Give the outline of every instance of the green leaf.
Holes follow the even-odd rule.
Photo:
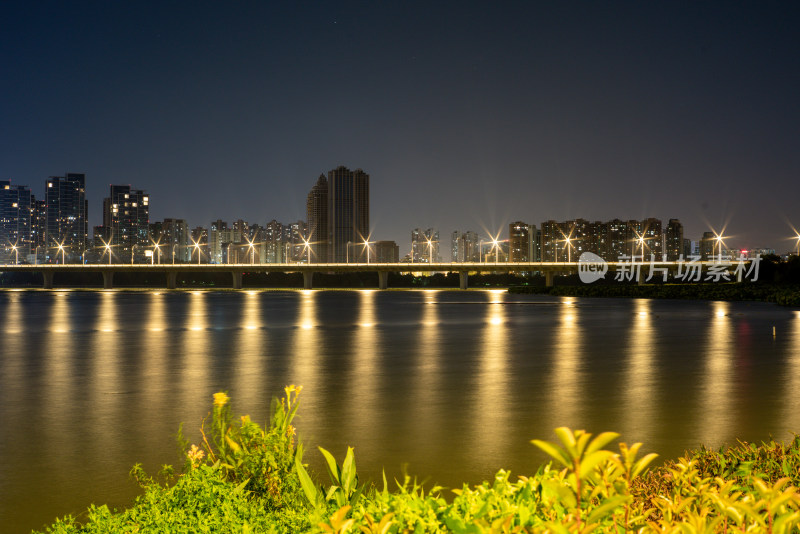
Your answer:
[[[343,463],[341,474],[342,479],[341,483],[346,494],[348,494],[352,491],[356,477],[356,472],[354,456],[354,451],[352,447],[348,447],[345,459]]]
[[[535,439],[530,442],[542,450],[547,454],[568,468],[572,463],[568,460],[566,451],[555,445],[545,441]]]
[[[331,479],[333,483],[337,485],[341,485],[341,480],[339,468],[337,463],[332,455],[328,451],[321,447],[318,447],[324,457],[326,461],[326,466]]]
[[[592,473],[596,466],[602,463],[614,454],[609,451],[601,450],[585,456],[580,465],[580,471],[579,475],[582,480],[587,478]]]
[[[318,492],[313,482],[298,457],[295,460],[295,469],[297,473],[304,493],[311,505],[316,507],[318,502]]]
[[[586,450],[586,454],[590,454],[601,449],[613,441],[617,439],[620,435],[614,432],[603,432],[594,439],[590,444]]]

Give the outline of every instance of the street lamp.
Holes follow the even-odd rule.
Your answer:
[[[645,240],[644,236],[640,235],[638,239],[639,244],[641,248],[642,259],[642,263],[644,263],[644,252]]]
[[[18,249],[15,243],[13,246],[12,244],[12,250],[14,251],[15,255],[15,264],[19,265],[18,264]]]
[[[172,245],[172,263],[174,266],[175,262],[175,247],[177,246],[177,242]]]
[[[499,263],[499,253],[500,249],[499,242],[496,238],[492,238],[492,245],[495,250],[495,263]]]
[[[798,234],[795,239],[797,239],[797,251],[796,255],[800,257],[800,234]]]
[[[254,246],[253,242],[248,239],[248,245],[250,250],[251,256],[251,264],[254,264]]]
[[[572,241],[570,237],[566,237],[565,240],[567,250],[568,258],[568,263],[571,263],[571,250],[572,246],[571,241]]]
[[[63,242],[58,245],[58,249],[62,254],[62,265],[65,264],[65,250],[63,246]]]
[[[433,264],[433,252],[432,243],[433,243],[431,239],[426,237],[427,242],[429,246],[429,264]]]
[[[367,264],[371,263],[370,262],[370,249],[369,245],[370,243],[366,238],[364,241],[364,245],[366,249],[367,255]]]
[[[106,242],[100,238],[103,243],[105,251],[104,254],[107,253],[109,258],[109,265],[111,265],[112,261],[111,241],[107,242]]]
[[[193,239],[193,247],[197,250],[198,256],[198,265],[200,265],[201,259],[201,255],[200,244]]]
[[[41,248],[37,245],[35,248],[34,261],[35,259],[35,265],[38,265],[38,248]]]
[[[718,259],[718,263],[722,261],[721,257],[723,241],[723,235],[721,234],[715,234],[715,239],[719,247]],[[712,256],[713,254],[713,248],[712,250]]]
[[[307,239],[303,238],[302,238],[304,250],[306,251],[307,260],[307,264],[310,264],[310,243]]]
[[[134,244],[132,245],[131,254],[131,265],[135,264],[134,263],[135,249],[137,245],[138,244]]]

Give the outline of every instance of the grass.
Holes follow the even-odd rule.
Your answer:
[[[448,491],[440,487],[427,488],[407,477],[390,485],[384,477],[382,487],[359,485],[354,452],[350,448],[341,463],[321,447],[329,482],[318,482],[303,463],[304,449],[296,440],[292,421],[298,409],[301,388],[288,385],[281,400],[274,401],[269,424],[264,429],[245,416],[234,419],[226,393],[215,393],[211,412],[201,425],[202,441],[198,444],[181,443],[186,456],[180,476],[168,465],[154,478],[135,465],[131,473],[144,490],[131,508],[119,512],[92,505],[81,517],[63,517],[45,529],[50,533],[165,532],[363,533],[367,534],[412,533],[616,533],[629,532],[656,533],[797,532],[800,520],[800,437],[787,444],[773,442],[754,444],[743,442],[715,451],[702,448],[651,469],[655,454],[639,457],[640,444],[627,445],[612,431],[595,436],[582,431],[558,428],[555,441],[532,440],[532,445],[547,453],[553,460],[529,476],[514,476],[501,469],[492,480]]]

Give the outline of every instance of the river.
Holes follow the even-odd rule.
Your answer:
[[[644,449],[671,458],[702,443],[712,447],[745,440],[790,439],[800,428],[800,311],[760,303],[565,298],[509,294],[504,291],[78,291],[0,290],[0,532],[22,532],[41,528],[58,516],[81,513],[92,502],[119,508],[130,504],[138,489],[126,474],[139,461],[152,473],[165,463],[180,465],[175,437],[180,422],[194,441],[216,391],[228,391],[235,412],[265,422],[271,398],[281,394],[286,384],[304,385],[297,427],[307,450],[305,457],[324,476],[318,444],[342,458],[348,445],[354,446],[360,479],[380,480],[382,468],[390,479],[403,472],[449,487],[479,482],[503,467],[517,474],[532,473],[545,458],[529,443],[532,438],[553,439],[556,426],[620,432],[625,442],[644,441]]]

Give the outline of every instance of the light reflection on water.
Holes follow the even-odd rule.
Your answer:
[[[714,447],[737,438],[761,440],[800,430],[800,312],[763,304],[562,298],[511,295],[503,291],[365,291],[130,292],[122,291],[0,292],[3,340],[0,364],[0,420],[15,431],[0,433],[0,516],[13,532],[39,527],[57,515],[80,512],[92,501],[124,507],[136,492],[126,473],[137,461],[153,472],[163,463],[181,464],[174,452],[174,435],[181,420],[193,441],[215,391],[228,390],[236,413],[249,413],[260,423],[267,419],[269,400],[290,383],[304,385],[297,425],[308,450],[305,459],[322,473],[318,444],[340,456],[352,444],[362,478],[378,480],[384,467],[389,478],[400,476],[400,465],[409,462],[409,473],[447,485],[489,478],[495,468],[506,467],[519,474],[533,469],[542,459],[528,442],[533,438],[551,439],[554,426],[620,431],[625,442],[642,441],[667,458],[704,442]]]
[[[658,390],[653,361],[656,356],[655,338],[657,334],[653,325],[652,301],[647,299],[637,299],[632,303],[633,313],[631,324],[626,334],[628,341],[627,358],[623,391],[624,395],[624,409],[627,414],[623,426],[618,430],[631,441],[645,440],[645,436],[633,436],[636,431],[647,427],[650,422],[656,420],[654,392]]]

